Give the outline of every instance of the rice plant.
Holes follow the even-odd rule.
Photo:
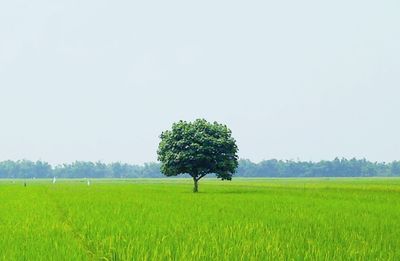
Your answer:
[[[197,195],[191,192],[191,180],[181,179],[95,180],[91,186],[87,186],[87,180],[57,180],[56,186],[45,180],[29,181],[25,188],[23,181],[0,181],[0,260],[7,260],[400,260],[400,228],[398,218],[400,214],[400,179],[375,179],[237,179],[231,182],[223,182],[207,179],[202,182],[202,190]]]

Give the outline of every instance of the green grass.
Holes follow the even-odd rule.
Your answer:
[[[15,183],[9,180],[0,181],[0,260],[7,260],[400,260],[400,179],[390,178],[344,179],[236,179],[230,182],[203,179],[200,183],[200,194],[191,193],[192,185],[190,180],[175,179],[157,180],[146,179],[130,180],[93,180],[89,188],[83,180],[62,180],[53,185],[50,180],[28,181],[28,186],[24,188],[22,180]]]

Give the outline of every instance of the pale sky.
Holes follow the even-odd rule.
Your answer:
[[[171,126],[174,121],[202,118],[227,124],[232,130],[240,148],[240,157],[258,161],[271,158],[315,161],[337,157],[355,157],[378,161],[400,160],[400,1],[396,0],[276,1],[182,1],[26,0],[0,1],[0,161],[10,159],[44,160],[54,164],[79,160],[137,163],[155,161],[160,133]]]

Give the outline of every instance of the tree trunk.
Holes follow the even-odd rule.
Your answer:
[[[193,192],[196,193],[198,192],[198,181],[195,177],[193,178],[194,184]]]

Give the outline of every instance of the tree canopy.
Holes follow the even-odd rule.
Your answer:
[[[235,139],[232,136],[231,130],[225,125],[216,122],[210,123],[203,119],[199,119],[192,122],[180,121],[173,124],[172,129],[164,132],[160,135],[160,142],[158,152],[158,159],[161,163],[161,172],[167,176],[176,176],[180,174],[188,174],[193,178],[194,184],[194,192],[198,192],[198,181],[208,174],[212,173],[223,180],[230,180],[238,167],[238,150]]]

